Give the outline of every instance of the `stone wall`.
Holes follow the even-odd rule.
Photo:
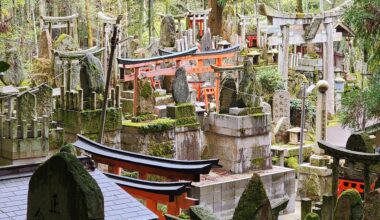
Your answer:
[[[224,176],[224,175],[217,177],[212,176],[211,180],[207,180],[192,184],[193,186],[189,194],[189,197],[199,199],[199,205],[204,207],[210,210],[221,219],[231,219],[234,211],[244,190],[253,174],[251,173],[246,173],[244,174],[235,174],[228,176]],[[292,169],[281,167],[273,167],[273,169],[258,172],[262,179],[267,195],[270,200],[281,198],[286,194],[289,198],[289,202],[287,207],[282,214],[292,213],[295,209],[295,199],[296,195],[295,188],[295,171]]]
[[[198,126],[194,128],[184,126],[186,127],[177,127],[175,130],[175,145],[174,143],[175,149],[176,159],[183,160],[197,160],[201,159],[200,156],[201,144],[200,131],[199,126]]]
[[[270,169],[272,165],[270,145],[271,141],[270,130],[270,116],[266,114],[261,114],[245,116],[237,116],[225,115],[214,113],[212,113],[204,119],[203,128],[204,141],[202,143],[203,147],[202,156],[204,158],[220,158],[220,163],[226,170],[230,170],[234,173],[244,173],[251,169],[257,170]]]

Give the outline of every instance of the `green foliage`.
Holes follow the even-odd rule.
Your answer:
[[[320,220],[320,218],[318,214],[316,213],[310,212],[312,213],[309,213],[306,215],[304,220]]]
[[[296,170],[297,173],[299,165],[298,162],[298,158],[296,157],[288,157],[290,158],[287,158],[284,160],[284,164],[285,166]]]
[[[302,180],[300,180],[302,185],[302,187],[300,190],[301,195],[304,197],[306,197],[311,199],[314,201],[319,201],[319,195],[321,190],[320,187],[319,178],[317,174],[313,173],[306,178]]]
[[[63,152],[71,154],[75,156],[77,155],[76,149],[74,145],[70,144],[67,144],[61,148],[60,151],[61,152]]]
[[[132,178],[134,178],[138,179],[139,175],[140,174],[136,171],[130,172],[126,171],[122,171],[121,175],[124,176]]]
[[[370,99],[368,90],[362,90],[358,88],[354,88],[344,92],[342,96],[341,103],[341,110],[339,114],[339,117],[342,127],[347,127],[351,128],[355,130],[362,130],[365,126],[365,120],[368,119],[368,112],[365,111],[368,109],[367,102]]]
[[[300,99],[290,99],[290,105],[291,121],[293,125],[295,125],[299,126],[301,124],[296,121],[301,118],[302,104],[302,100]],[[307,99],[305,101],[305,119],[308,121],[312,121],[315,114],[315,107],[311,101]]]
[[[267,102],[271,99],[272,99],[273,95],[276,90],[280,90],[284,89],[284,81],[281,75],[278,71],[276,66],[264,66],[266,67],[261,67],[257,68],[257,73],[256,71],[258,81],[261,85],[262,90],[262,94]]]
[[[228,1],[229,0],[217,0],[217,3],[219,7],[224,8],[226,5]]]

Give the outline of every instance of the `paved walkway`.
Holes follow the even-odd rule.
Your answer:
[[[331,143],[331,144],[343,147],[347,146],[346,145],[346,143],[351,133],[348,129],[343,129],[339,124],[338,126],[328,127],[327,130],[327,136],[326,138],[327,142]]]

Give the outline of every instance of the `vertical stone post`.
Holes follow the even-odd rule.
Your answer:
[[[21,137],[22,139],[26,139],[27,137],[28,129],[28,125],[26,120],[22,120],[21,123]]]
[[[321,208],[317,207],[313,207],[315,208],[312,208],[312,212],[318,214],[318,215],[320,218],[321,220]]]
[[[120,108],[120,85],[116,85],[116,90],[115,91],[116,95],[115,93],[116,97],[116,101],[115,105],[117,105],[114,107],[119,108]]]
[[[8,100],[8,112],[7,119],[11,119],[13,110],[13,99],[11,96]]]
[[[324,80],[319,80],[316,86],[316,87],[318,91],[317,101],[316,126],[316,138],[318,141],[321,140],[326,140],[326,132],[327,122],[326,101],[326,92],[329,88],[329,86],[328,82]],[[314,153],[318,154],[319,155],[323,155],[324,153],[325,152],[316,145],[315,146]]]
[[[364,175],[364,199],[367,199],[367,197],[370,192],[370,178],[369,173],[370,175],[369,166],[368,164],[364,164],[363,177]]]
[[[319,3],[320,11],[323,12],[324,10],[324,0],[320,0]]]
[[[331,193],[333,197],[333,204],[336,204],[337,198],[338,185],[339,173],[338,169],[339,167],[339,158],[335,157],[333,158],[332,173],[332,191]]]
[[[289,55],[288,57],[289,49],[289,26],[287,25],[281,25],[282,43],[279,47],[279,51],[278,70],[281,75],[282,73],[283,79],[284,77],[285,88],[287,91],[288,77],[288,61]]]
[[[113,87],[110,92],[111,94],[110,102],[109,107],[114,107],[115,103],[115,90]]]
[[[96,96],[96,92],[92,92],[91,99],[91,109],[94,110],[96,109],[97,105]]]
[[[326,195],[323,195],[323,201],[321,215],[321,220],[333,220],[333,214],[332,210],[334,210],[335,206],[334,200],[332,195],[328,194],[324,194]]]
[[[5,120],[6,120],[4,115],[0,115],[0,146],[2,146],[2,142],[4,135],[4,124]]]
[[[38,135],[38,121],[37,119],[33,119],[32,122],[32,127],[31,125],[32,129],[32,138],[36,138]]]
[[[78,93],[78,110],[81,111],[83,110],[83,91],[84,90],[80,89],[78,91],[79,95]]]
[[[324,72],[325,70],[324,76],[327,81],[331,87],[327,94],[327,112],[331,114],[335,114],[334,105],[334,80],[335,76],[334,71],[334,55],[333,40],[334,30],[332,22],[324,24],[327,38],[327,43],[326,41],[324,49],[326,57],[323,57],[324,63]]]
[[[312,208],[312,200],[308,198],[304,198],[302,199],[301,200],[301,219],[304,219],[307,214],[311,212]]]
[[[65,88],[66,87],[62,86],[60,88],[60,95],[61,109],[65,109]]]

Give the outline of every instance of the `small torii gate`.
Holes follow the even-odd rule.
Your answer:
[[[196,40],[196,35],[195,28],[197,22],[199,25],[199,33],[200,37],[202,37],[204,32],[205,34],[207,30],[207,25],[208,15],[212,9],[210,7],[209,9],[203,10],[199,10],[197,11],[188,9],[188,15],[187,13],[188,22],[188,26],[193,29],[193,35],[194,33],[193,39],[195,44]]]
[[[287,88],[288,71],[289,55],[288,57],[290,43],[304,43],[308,42],[315,43],[323,43],[324,58],[323,73],[330,86],[334,87],[334,63],[332,62],[334,59],[334,51],[333,44],[335,35],[333,24],[339,20],[339,17],[345,13],[344,7],[349,5],[353,1],[349,0],[339,6],[333,9],[316,14],[310,13],[287,13],[278,11],[263,4],[257,4],[259,14],[267,17],[268,23],[275,26],[280,26],[281,33],[276,42],[279,47],[279,62],[278,69],[285,79],[285,88]],[[297,26],[308,26],[308,30],[304,31],[305,35],[308,40],[305,39],[294,42],[295,37],[290,38],[290,25]],[[328,90],[328,112],[334,113],[334,88]],[[319,37],[317,32],[321,24],[323,24],[323,30]]]
[[[68,34],[69,35],[73,37],[75,41],[79,44],[78,31],[78,19],[79,15],[77,14],[72,14],[74,15],[60,17],[44,16],[40,16],[43,22],[42,26],[42,30],[43,29],[47,28],[49,31],[51,37],[52,35],[52,29],[59,28],[67,28]],[[56,23],[58,24],[53,24]]]

